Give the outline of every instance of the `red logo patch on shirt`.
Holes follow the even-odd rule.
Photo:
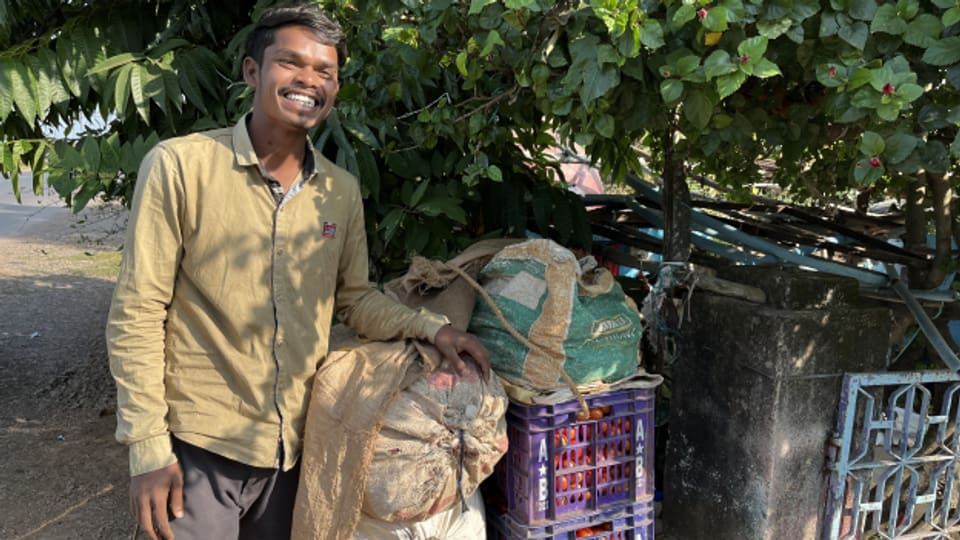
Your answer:
[[[334,239],[336,235],[336,231],[337,227],[336,223],[323,222],[322,231],[322,237],[325,239]]]

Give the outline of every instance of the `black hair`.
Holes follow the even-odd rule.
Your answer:
[[[300,25],[310,28],[322,44],[335,47],[338,54],[338,63],[341,67],[346,62],[347,52],[345,34],[341,26],[331,16],[314,4],[305,4],[301,3],[274,7],[269,9],[264,12],[247,38],[245,48],[245,55],[253,58],[258,65],[262,65],[264,50],[274,42],[276,30],[282,27],[292,25]]]

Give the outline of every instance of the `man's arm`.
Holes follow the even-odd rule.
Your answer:
[[[465,360],[474,362],[485,380],[489,380],[489,352],[476,337],[451,326],[447,317],[424,310],[415,310],[403,305],[370,286],[369,277],[367,243],[362,203],[357,197],[340,261],[336,295],[337,317],[359,333],[371,339],[386,340],[400,338],[416,338],[434,343],[449,363],[461,374],[468,368]]]
[[[173,503],[174,516],[182,511],[181,492],[182,478],[174,454],[166,420],[167,409],[164,384],[164,327],[180,261],[182,244],[180,212],[183,190],[171,157],[159,146],[148,153],[141,166],[128,225],[121,268],[110,309],[106,332],[111,371],[117,384],[117,439],[129,447],[131,482],[131,510],[146,534],[152,538],[171,538],[167,517],[168,502]]]

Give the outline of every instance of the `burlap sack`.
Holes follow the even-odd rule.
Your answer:
[[[492,473],[494,466],[507,450],[505,415],[507,400],[503,388],[494,376],[486,384],[473,369],[463,378],[446,365],[421,377],[403,391],[390,405],[384,417],[371,461],[363,506],[364,513],[381,520],[393,522],[421,521],[472,495],[482,481]]]
[[[477,293],[453,268],[459,268],[475,280],[478,276],[480,269],[498,252],[504,247],[523,241],[519,239],[489,239],[473,244],[456,257],[446,262],[434,261],[421,257],[414,257],[406,274],[386,284],[383,292],[404,304],[415,309],[423,307],[433,312],[446,315],[453,326],[461,330],[466,330],[474,309]]]

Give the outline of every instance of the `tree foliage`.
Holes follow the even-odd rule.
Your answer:
[[[678,163],[681,176],[696,171],[738,189],[760,178],[759,159],[776,161],[775,181],[805,193],[832,193],[869,186],[898,190],[921,177],[952,181],[960,151],[960,4],[955,0],[877,2],[873,0],[716,0],[468,0],[388,0],[381,2],[325,1],[347,29],[351,51],[336,112],[316,136],[317,144],[336,161],[359,175],[366,194],[371,253],[387,272],[399,269],[411,253],[443,257],[473,237],[522,233],[532,221],[541,232],[573,246],[590,243],[582,205],[565,190],[555,189],[557,144],[579,145],[612,180],[643,171],[638,144],[652,151],[655,167]],[[166,0],[145,1],[8,1],[0,13],[0,171],[12,178],[23,168],[49,174],[51,183],[77,209],[98,194],[128,198],[141,155],[158,139],[233,122],[249,106],[249,92],[238,80],[240,46],[253,18],[274,2]],[[45,126],[74,123],[98,110],[111,121],[104,131],[57,138]]]

